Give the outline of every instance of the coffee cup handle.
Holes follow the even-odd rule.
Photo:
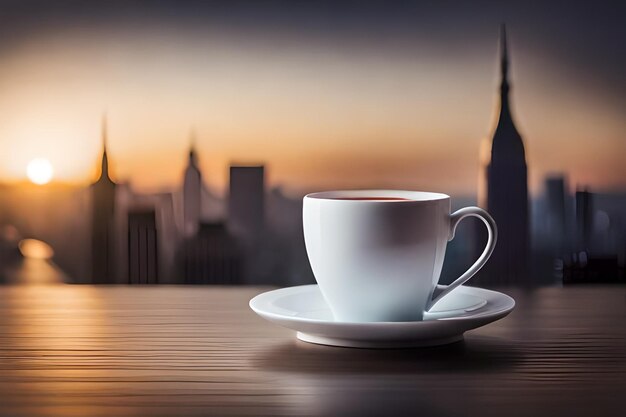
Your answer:
[[[446,286],[437,285],[433,297],[427,306],[426,311],[430,310],[435,304],[457,287],[465,283],[481,269],[490,257],[495,247],[497,239],[497,227],[493,218],[484,210],[478,207],[467,207],[458,210],[450,215],[450,228],[448,242],[454,238],[456,228],[462,219],[469,217],[477,217],[484,223],[488,231],[488,240],[485,248],[480,256],[469,269],[453,282]]]

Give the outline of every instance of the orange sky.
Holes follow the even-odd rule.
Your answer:
[[[497,30],[491,44],[453,54],[442,54],[425,44],[416,46],[412,54],[386,49],[335,50],[285,41],[277,45],[261,45],[245,38],[200,37],[191,43],[188,37],[155,32],[103,34],[96,31],[83,36],[69,36],[61,32],[34,38],[0,54],[0,181],[23,180],[28,161],[36,157],[49,158],[60,181],[87,182],[94,177],[100,150],[100,116],[106,109],[109,120],[109,151],[114,177],[146,190],[178,186],[182,176],[192,126],[196,132],[201,165],[207,184],[223,189],[229,162],[266,162],[270,183],[294,191],[348,187],[392,187],[435,190],[456,194],[476,193],[480,142],[491,133],[497,88]],[[537,192],[546,173],[567,172],[571,183],[602,189],[626,189],[626,138],[626,119],[613,102],[561,69],[550,65],[512,31],[510,38],[513,115],[525,141],[532,189]]]

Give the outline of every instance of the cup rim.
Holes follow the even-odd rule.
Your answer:
[[[437,192],[384,189],[353,189],[351,190],[337,190],[316,192],[305,195],[303,199],[313,199],[327,201],[335,201],[345,203],[351,203],[362,204],[373,203],[377,204],[386,203],[404,204],[418,202],[437,201],[451,199],[449,195]],[[378,200],[374,199],[368,200],[350,200],[345,198],[358,198],[360,197],[375,197],[388,198],[393,197],[402,198],[402,200],[388,200],[382,199]]]

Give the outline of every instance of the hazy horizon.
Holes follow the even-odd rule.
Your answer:
[[[129,181],[139,190],[171,189],[180,184],[193,128],[205,182],[217,191],[225,188],[229,162],[266,163],[269,183],[294,191],[339,188],[386,187],[433,190],[459,195],[475,195],[478,181],[480,141],[490,137],[497,105],[499,24],[504,21],[509,31],[513,116],[526,144],[531,192],[537,194],[547,173],[566,173],[571,187],[586,186],[595,191],[625,191],[626,167],[621,160],[626,153],[626,87],[624,58],[616,54],[624,35],[618,7],[600,3],[589,9],[581,4],[562,9],[558,5],[476,4],[470,12],[465,4],[422,5],[418,2],[387,6],[380,2],[293,4],[274,2],[236,4],[192,2],[177,5],[172,2],[85,4],[69,1],[53,7],[43,1],[9,3],[2,18],[0,64],[0,182],[23,181],[27,163],[38,156],[52,162],[56,181],[85,184],[96,177],[101,148],[100,119],[103,112],[108,113],[109,153],[114,180]]]

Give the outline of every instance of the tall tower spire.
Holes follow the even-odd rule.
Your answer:
[[[109,176],[109,171],[107,151],[107,116],[103,113],[101,125],[102,154],[101,163],[101,173],[99,179],[91,186],[92,196],[92,283],[115,283],[119,277],[117,276],[116,249],[118,245],[115,224],[115,207],[116,185]]]
[[[196,152],[196,137],[195,130],[191,128],[190,135],[189,161],[184,174],[183,189],[183,233],[185,237],[190,237],[196,234],[199,228],[201,216],[202,176],[198,164],[198,160]]]
[[[102,114],[101,129],[101,136],[104,152],[106,152],[107,138],[108,140],[107,129],[107,116],[106,112]]]
[[[500,112],[500,119],[506,118],[511,119],[509,104],[509,94],[510,86],[508,77],[509,67],[509,58],[506,31],[506,27],[504,23],[500,26],[500,68],[501,74],[500,97],[500,103],[501,107]]]
[[[108,137],[107,126],[107,116],[105,112],[102,117],[101,128],[102,151],[101,168],[101,172],[100,179],[108,179],[110,180],[108,163],[107,148]]]
[[[506,31],[506,27],[504,23],[502,23],[500,31],[500,38],[501,72],[501,87],[504,91],[505,86],[508,93],[508,71],[509,61],[507,44]]]
[[[196,141],[196,133],[194,128],[191,128],[190,131],[189,142],[190,140],[189,157],[189,163],[197,167]]]
[[[497,284],[520,284],[528,282],[529,224],[528,205],[527,168],[524,143],[514,123],[509,103],[510,88],[509,79],[509,57],[505,24],[501,25],[500,32],[500,106],[497,122],[492,136],[490,157],[483,168],[482,178],[484,182],[481,188],[485,193],[481,198],[480,204],[487,209],[497,222],[498,228],[498,244],[488,264],[478,277],[479,282],[484,285]]]

